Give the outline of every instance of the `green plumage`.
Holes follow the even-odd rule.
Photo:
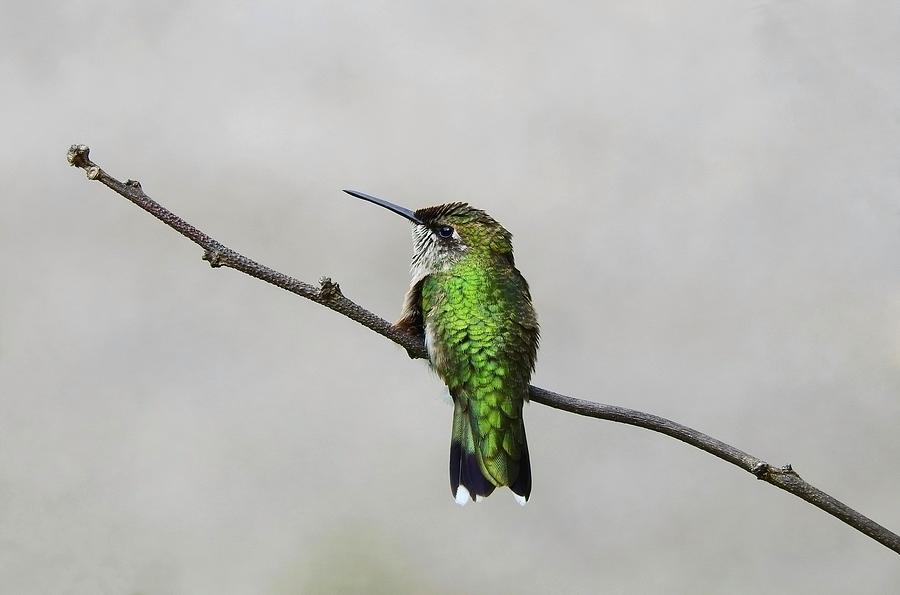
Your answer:
[[[508,262],[500,262],[495,256],[475,253],[466,256],[447,271],[429,276],[422,285],[422,310],[428,331],[435,369],[447,385],[455,402],[453,438],[461,444],[465,452],[475,454],[485,478],[496,486],[510,485],[518,476],[526,444],[522,412],[529,381],[534,325],[523,326],[521,320],[534,322],[524,282]]]
[[[405,297],[402,314],[396,325],[397,329],[424,336],[431,366],[447,385],[454,403],[450,456],[450,487],[458,503],[490,495],[498,486],[508,486],[523,505],[531,493],[530,461],[522,415],[539,340],[539,330],[527,283],[515,266],[510,233],[486,213],[463,203],[451,203],[412,211],[376,197],[348,189],[349,194],[385,208],[413,222],[414,251],[412,265],[413,278]]]
[[[522,412],[538,346],[538,326],[527,283],[514,265],[510,234],[484,212],[459,203],[418,210],[415,215],[427,224],[413,229],[417,247],[413,262],[414,278],[400,323],[423,330],[432,366],[447,386],[454,402],[451,448],[451,488],[459,501],[458,489],[461,484],[473,496],[488,496],[497,486],[508,486],[521,497],[528,499],[531,486],[530,467]],[[442,238],[437,232],[443,227],[453,230],[453,237]]]

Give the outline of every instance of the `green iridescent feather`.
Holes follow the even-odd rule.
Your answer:
[[[451,489],[458,504],[490,495],[497,486],[508,486],[522,505],[529,498],[532,486],[529,454],[522,415],[539,341],[539,330],[527,283],[515,266],[510,233],[485,212],[457,202],[412,211],[388,201],[353,190],[345,190],[349,194],[387,209],[413,222],[412,280],[404,298],[403,311],[394,328],[424,337],[431,365],[448,387],[454,403],[450,459]]]
[[[520,497],[527,498],[531,488],[530,469],[522,412],[537,351],[538,327],[527,284],[514,265],[509,233],[483,212],[458,203],[416,211],[417,215],[433,224],[453,225],[458,232],[460,245],[466,246],[454,258],[441,261],[444,266],[425,275],[415,284],[407,297],[406,322],[415,321],[425,332],[432,366],[447,385],[454,400],[454,415],[451,451],[451,481],[454,491],[463,484],[473,496],[487,496],[497,486],[510,486]],[[476,468],[467,468],[467,461]]]

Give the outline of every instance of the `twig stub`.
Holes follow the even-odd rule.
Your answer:
[[[207,249],[204,253],[202,259],[209,262],[210,266],[213,268],[218,268],[224,265],[224,264],[221,252],[218,250],[211,249]]]
[[[89,157],[90,148],[86,145],[82,144],[72,144],[67,153],[67,160],[70,165],[75,167],[84,168],[88,167],[91,163]]]
[[[769,470],[769,464],[764,462],[759,462],[751,468],[750,472],[758,478],[756,479],[765,480],[766,476]]]
[[[335,298],[343,295],[339,284],[332,281],[330,277],[324,276],[320,278],[320,286],[319,293],[322,298],[329,301]]]

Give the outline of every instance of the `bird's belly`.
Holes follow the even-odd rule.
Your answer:
[[[472,379],[481,374],[483,368],[495,369],[502,356],[497,350],[497,343],[504,332],[494,323],[477,320],[461,326],[441,325],[438,321],[430,320],[425,323],[425,344],[431,367],[450,389],[452,394],[457,389],[469,384]]]
[[[438,331],[435,325],[426,322],[425,329],[425,344],[428,355],[430,365],[447,384],[447,374],[451,365],[450,360],[448,347]]]

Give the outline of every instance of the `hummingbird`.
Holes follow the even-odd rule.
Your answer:
[[[345,190],[348,194],[385,208],[412,222],[413,253],[410,285],[405,295],[400,318],[393,326],[424,338],[430,366],[446,385],[454,403],[449,465],[451,492],[459,505],[489,496],[497,487],[508,486],[522,506],[530,496],[532,480],[523,415],[539,342],[539,328],[527,282],[515,265],[510,233],[487,213],[462,202],[451,202],[414,211],[357,191]]]

